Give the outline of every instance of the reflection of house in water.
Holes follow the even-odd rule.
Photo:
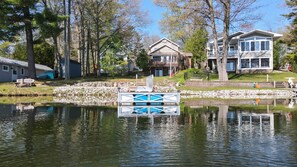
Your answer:
[[[234,121],[238,123],[238,125],[248,124],[255,125],[261,125],[259,126],[266,125],[270,125],[271,128],[274,129],[274,114],[272,113],[261,113],[243,112],[228,112],[227,119],[228,122]]]
[[[53,112],[53,107],[41,106],[43,107],[36,107],[33,105],[29,103],[27,104],[0,104],[0,119],[4,120],[13,118],[18,119],[22,119],[20,118],[25,117],[32,112],[34,112],[34,116],[38,119],[42,119],[47,116]]]
[[[35,107],[31,104],[16,104],[16,110],[20,111],[21,112],[29,110],[34,110]]]

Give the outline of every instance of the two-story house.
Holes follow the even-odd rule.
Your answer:
[[[149,46],[149,53],[148,51],[149,59],[149,66],[151,74],[154,74],[154,76],[167,76],[175,74],[177,71],[189,68],[191,68],[191,63],[192,53],[187,53],[180,51],[180,46],[177,44],[166,38],[163,38]]]
[[[227,63],[227,72],[245,73],[260,72],[272,72],[273,68],[273,41],[281,37],[283,35],[276,33],[270,32],[257,29],[249,32],[238,32],[233,34],[229,36],[229,41]],[[208,65],[211,70],[216,70],[216,58],[214,52],[213,46],[213,42],[209,42],[207,48],[208,54]],[[223,38],[218,39],[219,54],[222,55]]]

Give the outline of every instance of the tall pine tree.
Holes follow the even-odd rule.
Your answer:
[[[0,24],[0,40],[15,40],[15,36],[19,34],[22,30],[24,30],[26,35],[26,45],[28,57],[28,73],[30,78],[36,78],[35,62],[33,46],[33,27],[32,22],[37,10],[36,9],[36,5],[38,1],[39,0],[1,0],[0,3],[0,15],[1,19]]]

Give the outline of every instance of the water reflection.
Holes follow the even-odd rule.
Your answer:
[[[170,106],[163,105],[152,106],[154,105],[149,106],[145,105],[146,106],[132,106],[118,105],[118,117],[130,117],[155,116],[176,116],[180,115],[180,106],[174,106],[176,105]]]
[[[55,104],[21,108],[14,105],[4,104],[0,106],[0,166],[174,166],[216,166],[220,165],[227,166],[278,166],[282,165],[289,166],[297,165],[297,115],[294,108],[288,108],[289,100],[275,101],[266,101],[262,100],[257,104],[249,104],[238,101],[230,101],[226,103],[220,102],[195,100],[185,102],[185,106],[178,107],[178,115],[152,116],[142,117],[125,115],[120,118],[118,114],[119,110],[115,107],[83,107]],[[135,110],[124,110],[128,113]],[[169,112],[175,110],[164,110]],[[191,103],[194,105],[186,105]]]

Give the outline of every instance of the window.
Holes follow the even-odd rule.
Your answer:
[[[262,58],[261,61],[261,67],[269,67],[269,58]]]
[[[231,52],[235,50],[234,46],[230,46],[229,48],[229,52],[230,50]]]
[[[270,46],[270,42],[268,41],[261,41],[261,49],[262,51],[269,50],[270,49],[269,44]]]
[[[223,47],[221,45],[219,48],[219,52],[222,52],[223,51]]]
[[[255,42],[253,40],[251,43],[251,51],[255,51]]]
[[[269,45],[269,41],[265,41],[266,46],[266,50],[269,50],[270,49]]]
[[[269,39],[264,40],[260,40],[257,38],[253,39],[244,39],[247,41],[243,41],[240,43],[241,47],[241,51],[265,51],[270,49],[270,41],[268,41]]]
[[[260,51],[260,41],[256,41],[255,44],[255,51]]]
[[[245,51],[245,42],[241,42],[241,51]]]
[[[25,74],[25,72],[24,68],[21,68],[21,70],[20,74],[23,75]]]
[[[161,61],[161,56],[153,56],[153,61]]]
[[[245,51],[250,51],[250,46],[249,45],[250,43],[249,42],[245,42]]]
[[[249,59],[241,59],[241,68],[249,68]]]
[[[259,68],[259,59],[251,59],[251,68]]]
[[[7,65],[2,65],[2,71],[4,71],[8,72],[9,70],[9,66]]]
[[[172,56],[172,62],[176,62],[176,56]]]

